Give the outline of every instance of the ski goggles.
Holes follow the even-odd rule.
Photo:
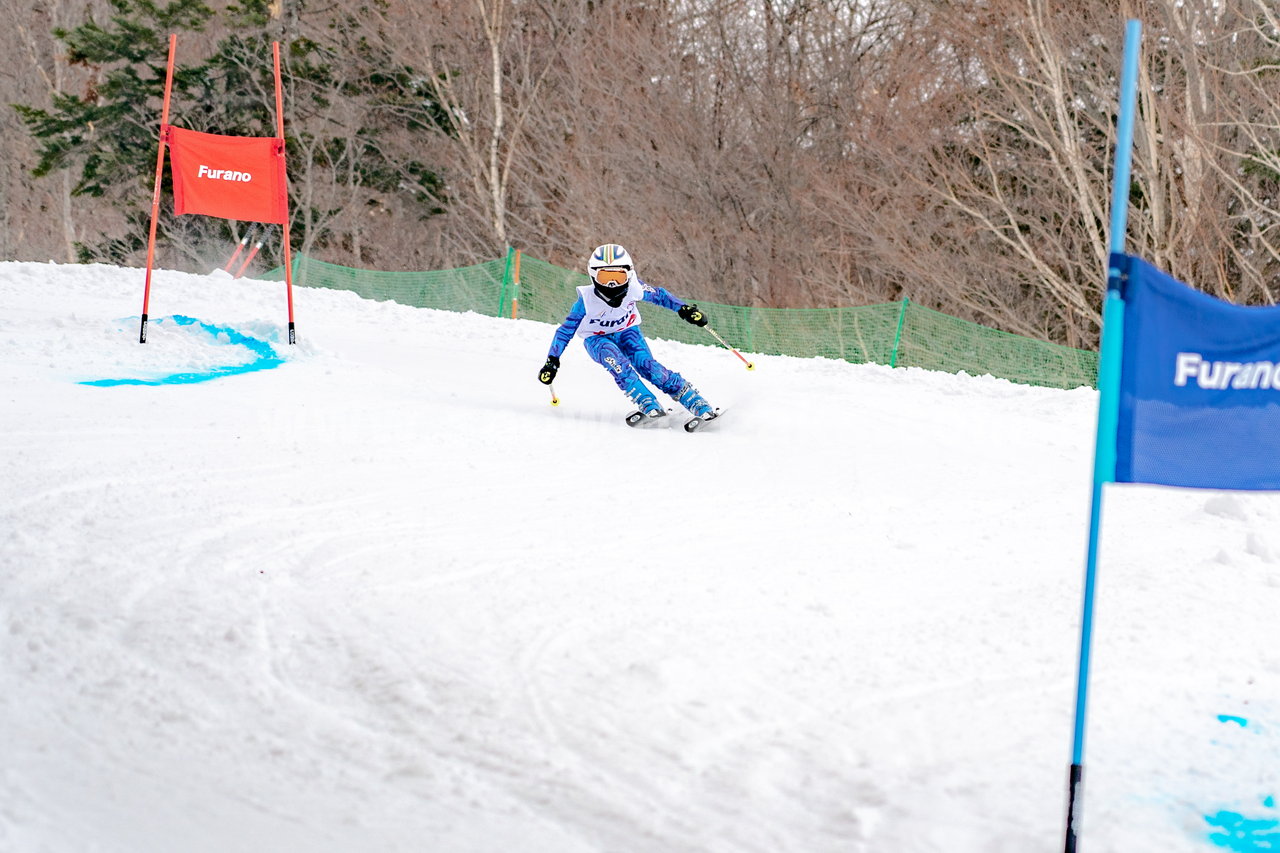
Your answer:
[[[594,277],[596,283],[603,285],[620,285],[626,283],[628,278],[628,274],[626,270],[617,268],[604,268],[596,270]]]

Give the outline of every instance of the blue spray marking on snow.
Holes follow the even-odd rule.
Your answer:
[[[1210,832],[1208,838],[1216,846],[1239,853],[1255,853],[1259,851],[1280,851],[1280,818],[1261,816],[1248,817],[1238,811],[1220,810],[1215,814],[1203,816],[1205,820],[1215,831]],[[1216,716],[1220,723],[1233,723],[1243,729],[1249,726],[1249,720],[1240,716],[1221,714]],[[1261,799],[1262,807],[1274,813],[1276,802],[1274,796],[1268,795]]]
[[[172,318],[162,318],[151,321],[157,324],[167,319],[172,319],[179,326],[198,325],[201,330],[215,338],[224,335],[230,344],[244,347],[257,357],[247,364],[214,367],[198,372],[177,373],[154,379],[107,379],[84,381],[78,384],[100,387],[131,385],[153,386],[173,384],[192,384],[229,376],[270,369],[280,366],[284,362],[267,342],[244,334],[226,326],[219,326],[202,322],[194,318],[175,314]]]
[[[1237,812],[1223,810],[1214,815],[1205,815],[1206,822],[1218,830],[1209,834],[1209,840],[1219,847],[1242,853],[1252,853],[1252,851],[1273,851],[1280,850],[1280,820],[1273,818],[1249,818]],[[1274,810],[1274,798],[1269,796],[1262,801],[1265,807]]]

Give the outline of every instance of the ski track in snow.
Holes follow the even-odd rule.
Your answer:
[[[657,358],[684,373],[732,417],[705,435],[625,427],[626,400],[575,342],[557,378],[558,409],[536,379],[553,327],[362,300],[349,293],[297,288],[298,346],[283,345],[284,285],[157,271],[148,344],[136,343],[143,272],[106,266],[0,263],[0,647],[0,851],[395,851],[1031,853],[1061,850],[1096,395],[916,370],[756,355],[752,373],[723,348],[652,342]],[[1124,486],[1106,491],[1082,839],[1090,851],[1221,851],[1212,820],[1244,820],[1230,850],[1271,850],[1280,788],[1280,657],[1271,628],[1280,598],[1280,497]],[[230,332],[269,342],[282,365],[191,385],[90,387],[88,379],[147,379],[249,364],[255,357]],[[228,332],[162,322],[179,314]]]

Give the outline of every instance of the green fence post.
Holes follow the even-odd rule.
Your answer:
[[[517,248],[514,252],[514,267],[511,276],[511,291],[510,302],[511,310],[510,315],[512,319],[518,319],[518,306],[521,295],[521,267],[522,253]]]
[[[499,297],[499,301],[495,317],[504,317],[505,313],[507,293],[511,282],[514,255],[515,251],[513,246],[507,248],[506,262]]]
[[[901,338],[909,299],[904,297],[902,302],[895,335],[892,354],[889,367],[896,367],[899,353]]]

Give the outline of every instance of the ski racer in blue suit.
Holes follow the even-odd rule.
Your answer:
[[[564,321],[556,331],[545,363],[539,374],[541,383],[550,385],[558,371],[561,354],[575,335],[583,338],[584,347],[592,359],[609,371],[615,383],[637,405],[641,417],[634,421],[662,419],[666,413],[654,394],[643,380],[647,380],[698,417],[713,415],[714,409],[684,377],[655,360],[639,327],[641,320],[636,305],[642,300],[676,312],[683,319],[696,326],[707,326],[707,317],[693,304],[687,304],[664,289],[647,284],[636,276],[631,257],[621,245],[604,244],[593,251],[587,263],[591,284],[577,288],[578,298]]]

